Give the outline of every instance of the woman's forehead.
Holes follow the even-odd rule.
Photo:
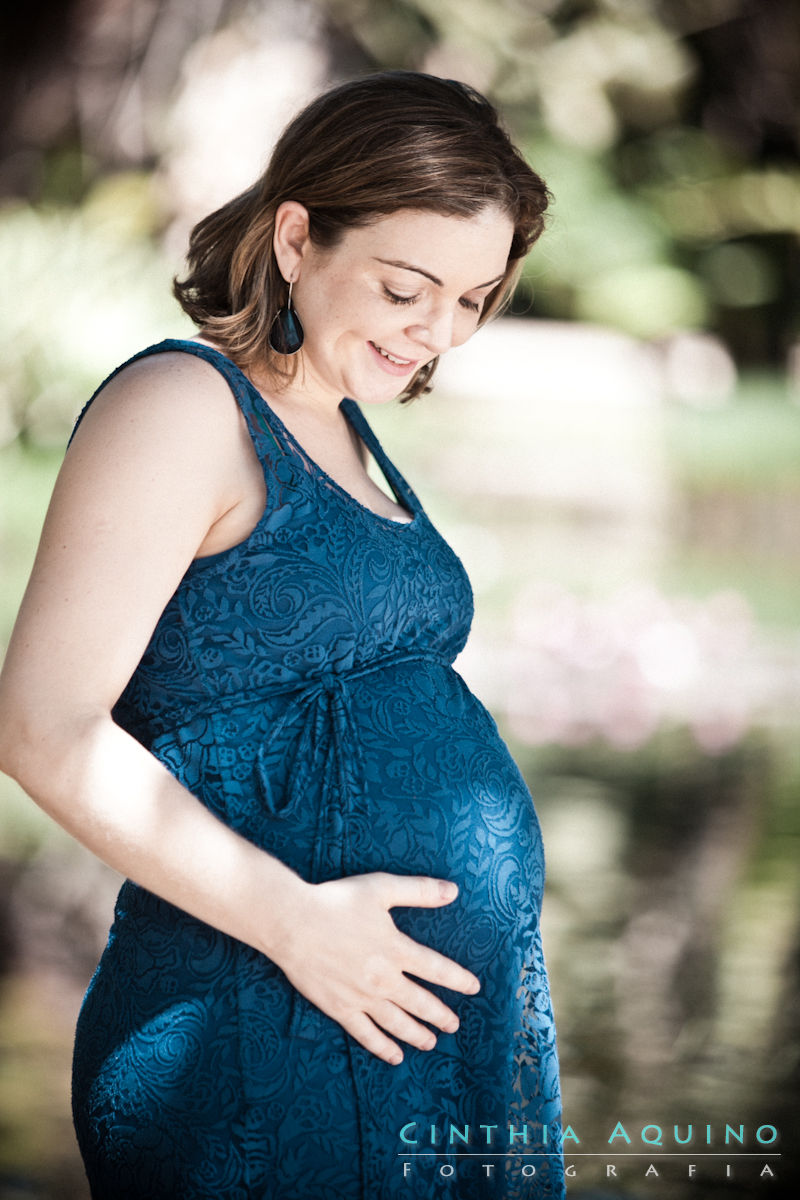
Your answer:
[[[406,209],[378,218],[367,225],[349,229],[340,243],[341,249],[350,254],[368,257],[395,268],[414,270],[438,283],[446,283],[452,274],[475,276],[472,288],[497,279],[505,272],[514,229],[513,222],[508,214],[495,207],[488,207],[471,216],[459,216],[422,210]]]

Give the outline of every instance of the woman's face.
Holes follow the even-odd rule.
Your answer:
[[[367,403],[387,402],[405,389],[415,372],[435,357],[464,342],[475,332],[485,299],[505,273],[514,227],[508,215],[493,206],[468,219],[415,210],[403,210],[379,219],[369,226],[350,229],[333,249],[319,250],[306,240],[296,272],[292,298],[305,330],[297,385],[320,396],[349,396]]]

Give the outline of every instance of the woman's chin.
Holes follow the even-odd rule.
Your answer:
[[[408,379],[366,380],[353,381],[352,386],[344,393],[359,403],[370,405],[378,405],[387,404],[398,397],[405,389],[410,381],[411,375]]]

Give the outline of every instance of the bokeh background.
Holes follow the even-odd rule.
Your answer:
[[[476,590],[477,618],[460,670],[493,711],[531,783],[544,829],[549,871],[545,933],[560,1039],[566,1117],[588,1151],[602,1151],[620,1119],[640,1152],[643,1124],[711,1126],[717,1151],[725,1123],[746,1126],[746,1149],[757,1150],[756,1127],[779,1126],[783,1159],[738,1159],[728,1179],[718,1158],[699,1159],[698,1180],[686,1182],[686,1158],[662,1160],[659,1179],[642,1177],[648,1159],[630,1158],[606,1181],[603,1159],[579,1158],[571,1194],[588,1198],[794,1195],[800,1061],[800,214],[800,6],[793,0],[31,0],[3,9],[0,48],[0,473],[2,478],[0,640],[9,633],[70,425],[88,395],[115,364],[150,341],[192,333],[169,294],[193,222],[252,181],[291,112],[325,85],[380,66],[407,67],[465,79],[490,94],[555,197],[547,233],[532,254],[511,313],[444,362],[432,397],[369,413],[383,440],[467,565]],[[0,815],[0,1198],[86,1199],[69,1117],[69,1058],[76,1011],[103,942],[118,881],[3,778]],[[757,1175],[766,1160],[779,1177],[767,1187]]]

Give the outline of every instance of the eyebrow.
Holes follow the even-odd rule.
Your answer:
[[[374,260],[386,265],[415,272],[423,276],[439,287],[444,286],[442,281],[438,278],[422,268],[399,260],[387,260],[376,256]],[[476,286],[470,290],[480,290],[491,286],[501,281],[504,277],[503,274],[487,282]]]

